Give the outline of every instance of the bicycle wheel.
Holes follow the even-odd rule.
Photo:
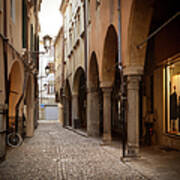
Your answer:
[[[22,143],[22,138],[20,134],[14,132],[9,134],[8,133],[7,140],[7,144],[11,147],[17,147],[21,145]]]

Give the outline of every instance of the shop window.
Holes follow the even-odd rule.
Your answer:
[[[166,67],[166,129],[167,133],[178,135],[180,135],[180,62],[177,62]]]

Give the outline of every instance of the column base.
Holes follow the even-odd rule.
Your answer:
[[[103,137],[102,142],[103,140],[103,145],[106,145],[111,144],[112,140],[112,138],[110,134],[104,134]]]
[[[1,157],[0,158],[0,163],[4,161],[5,161],[6,157],[6,154]]]
[[[139,147],[134,145],[128,145],[128,148],[127,153],[128,157],[140,157],[139,154]]]

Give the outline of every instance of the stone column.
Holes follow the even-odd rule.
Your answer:
[[[64,114],[63,116],[64,108],[64,107],[62,103],[58,103],[58,118],[59,122],[63,125],[64,119]]]
[[[99,95],[97,90],[89,90],[87,96],[87,132],[89,136],[91,136],[98,137],[99,135],[99,128],[100,122],[99,105]]]
[[[27,114],[28,116],[26,122],[26,136],[29,137],[33,137],[34,135],[34,106],[27,108],[27,112],[28,110]]]
[[[72,97],[72,127],[75,128],[75,120],[79,119],[78,114],[78,95],[77,94],[73,94]],[[68,112],[69,114],[71,113],[69,112]]]
[[[127,112],[127,137],[128,155],[131,156],[137,156],[139,152],[139,86],[140,76],[136,75],[132,75],[127,77],[127,99],[128,103]]]
[[[6,128],[6,120],[5,109],[5,105],[1,104],[0,105],[0,160],[5,158],[6,150],[6,130],[5,132]]]
[[[103,93],[103,142],[108,144],[109,143],[110,143],[112,139],[111,134],[111,96],[112,88],[107,87],[103,87],[102,89]]]

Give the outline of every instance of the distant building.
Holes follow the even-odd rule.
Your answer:
[[[63,27],[61,27],[54,43],[55,53],[55,84],[56,100],[57,104],[58,102],[59,110],[59,116],[58,118],[62,124],[64,121],[64,117],[63,100],[63,94],[64,80],[64,71],[65,67],[64,56],[64,36]]]
[[[40,55],[39,62],[39,73],[38,77],[39,91],[39,119],[42,120],[55,120],[58,118],[57,105],[55,101],[55,72],[54,53],[54,49],[53,44],[50,49],[49,49],[47,53]],[[43,52],[44,50],[42,40],[40,43],[40,51]]]
[[[84,3],[79,0],[74,1],[70,0],[71,1],[62,1],[60,9],[62,13],[64,23],[63,27],[64,37],[64,63],[65,65],[63,78],[64,78],[63,90],[64,112],[64,125],[70,126],[86,130],[87,129],[86,106],[87,99],[86,92],[86,69],[87,65],[85,60],[87,57],[87,53],[85,49],[86,38],[85,34],[84,17]],[[79,110],[79,106],[81,106],[81,111]],[[80,87],[80,95],[78,92]]]

